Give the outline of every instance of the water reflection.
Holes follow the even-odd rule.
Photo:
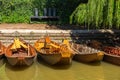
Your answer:
[[[47,65],[46,63],[41,61],[39,62],[35,61],[35,63],[29,67],[12,67],[6,64],[5,67],[5,71],[3,67],[3,73],[0,71],[1,74],[0,75],[0,80],[5,80],[4,77],[5,77],[9,78],[7,80],[116,80],[120,80],[120,75],[119,77],[120,73],[119,66],[113,65],[105,62],[97,63],[91,63],[87,64],[79,62],[74,61],[73,60],[72,65],[68,66],[64,65],[66,66],[59,66],[61,65],[53,66]],[[1,77],[3,77],[2,79]]]
[[[19,66],[12,66],[8,64],[6,64],[5,68],[6,66],[6,73],[7,77],[11,80],[34,80],[31,78],[34,78],[36,71],[35,73],[36,69],[35,66],[37,65],[34,64],[29,67],[27,66],[21,66],[23,67]]]
[[[3,58],[1,59],[0,60],[0,67],[2,67],[5,62]]]
[[[69,69],[70,68],[72,64],[70,65],[62,65],[60,64],[50,65],[41,58],[37,58],[37,62],[40,64],[49,68],[58,69],[58,70],[61,69]]]

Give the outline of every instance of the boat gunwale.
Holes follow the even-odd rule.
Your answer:
[[[100,52],[102,52],[104,54],[106,52],[99,50],[96,52],[89,53],[87,52],[81,52],[73,47],[73,46],[70,47],[74,50],[72,51],[75,51],[75,55],[85,55],[98,54]],[[76,45],[82,45],[80,44],[72,43]],[[98,50],[96,49],[92,48],[95,50]],[[89,47],[89,48],[93,49],[90,47]],[[88,47],[88,46],[87,45],[87,47]]]
[[[106,53],[103,54],[108,56],[120,58],[120,56],[115,55]]]

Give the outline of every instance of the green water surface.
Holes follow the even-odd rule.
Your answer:
[[[58,65],[54,66],[50,66],[46,64],[43,62],[39,62],[35,61],[30,67],[12,67],[6,63],[2,63],[2,62],[1,60],[0,69],[0,80],[120,80],[120,67],[115,65],[110,64],[102,61],[101,63],[94,63],[86,64],[74,61],[73,61],[71,65],[66,65],[62,66]]]

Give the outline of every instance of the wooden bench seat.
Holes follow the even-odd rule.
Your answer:
[[[58,21],[60,17],[58,16],[56,16],[56,8],[44,8],[43,12],[43,16],[39,16],[39,12],[37,8],[35,8],[34,12],[34,16],[31,16],[30,19],[31,23],[33,21],[42,21],[40,20],[45,21]]]

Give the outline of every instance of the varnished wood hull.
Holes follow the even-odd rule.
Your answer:
[[[61,65],[65,64],[63,65],[67,64],[71,64],[72,63],[72,59],[73,55],[71,49],[68,48],[67,44],[60,43],[62,44],[58,43],[57,43],[53,41],[51,41],[49,37],[45,37],[47,38],[42,38],[35,42],[34,46],[38,54],[38,61],[39,59],[40,61],[39,57],[40,58],[50,65],[61,64]]]
[[[103,59],[103,55],[99,55],[98,53],[95,53],[91,54],[74,54],[76,55],[72,58],[75,60],[81,62],[94,62],[101,61]]]
[[[43,54],[39,52],[38,53],[38,58],[42,58],[44,61],[50,65],[61,64],[71,64],[72,62],[72,54],[71,57],[62,57],[62,55],[60,54]]]
[[[0,52],[1,50],[0,55],[0,59],[3,57],[6,51],[6,47],[0,42]]]
[[[72,44],[71,48],[75,51],[75,55],[74,55],[73,59],[80,62],[85,62],[87,63],[91,62],[95,62],[103,60],[104,54],[104,52],[95,50],[95,49],[85,46],[84,46],[80,44],[72,43],[71,46]]]
[[[120,56],[113,55],[105,53],[103,60],[110,63],[115,64],[120,66]]]
[[[29,46],[29,56],[27,51],[26,55],[20,55],[22,54],[14,55],[13,54],[11,50],[11,46],[14,44],[10,44],[12,45],[9,45],[7,49],[6,50],[6,51],[5,55],[7,59],[9,64],[13,66],[19,65],[24,66],[22,65],[28,66],[32,65],[32,64],[34,61],[34,57],[36,56],[36,52],[34,48],[30,45]],[[28,45],[26,42],[25,45]]]

